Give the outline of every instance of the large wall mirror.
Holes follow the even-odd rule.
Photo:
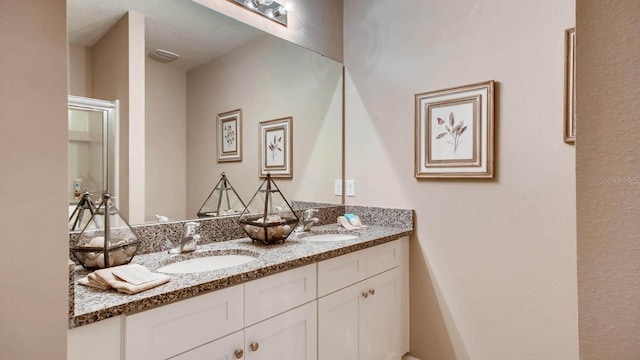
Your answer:
[[[259,122],[292,117],[292,178],[275,179],[283,194],[291,201],[341,203],[341,197],[334,195],[334,179],[342,179],[342,64],[309,50],[256,29],[189,0],[68,0],[69,78],[69,95],[108,101],[118,100],[119,105],[116,155],[118,159],[116,199],[119,207],[132,224],[155,222],[158,214],[173,220],[193,219],[224,171],[243,201],[248,201],[262,181],[259,175]],[[217,151],[219,136],[216,130],[218,115],[241,109],[241,135],[242,152],[240,161],[219,161]],[[166,63],[154,60],[148,54],[156,48],[181,55],[178,60]],[[69,181],[70,194],[78,178],[87,177],[75,166],[70,168]],[[88,189],[98,196],[103,189]]]

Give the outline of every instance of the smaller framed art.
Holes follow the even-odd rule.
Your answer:
[[[494,80],[486,82],[424,93],[415,95],[415,178],[493,178],[494,174]]]
[[[575,101],[575,76],[576,72],[575,43],[576,35],[575,28],[565,29],[565,87],[564,92],[565,96],[564,103],[564,141],[570,144],[575,143],[575,128],[576,124]]]
[[[242,161],[242,112],[240,108],[239,109],[219,114],[217,115],[217,148],[218,162],[233,162]]]
[[[293,131],[292,126],[292,117],[259,122],[259,177],[265,177],[268,173],[275,178],[292,178],[293,141],[292,136]]]

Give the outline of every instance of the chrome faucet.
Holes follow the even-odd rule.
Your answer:
[[[201,225],[196,222],[188,222],[184,224],[184,233],[179,245],[169,250],[169,254],[175,254],[191,252],[195,251],[197,247],[197,243],[200,239],[200,235],[196,233],[196,229]]]
[[[319,219],[316,217],[311,217],[314,216],[318,211],[318,209],[308,209],[303,212],[303,217],[299,224],[298,225],[295,230],[295,232],[298,232],[309,231],[313,225],[318,223]]]

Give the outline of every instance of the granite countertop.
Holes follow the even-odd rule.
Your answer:
[[[195,257],[208,256],[219,252],[249,255],[256,256],[257,260],[241,265],[224,269],[206,272],[183,274],[170,274],[171,282],[134,295],[121,294],[113,290],[103,291],[75,284],[74,297],[69,307],[74,309],[69,321],[69,329],[123,314],[131,314],[192,297],[207,292],[220,289],[305,265],[384,243],[412,233],[412,227],[396,227],[373,225],[366,230],[356,230],[348,231],[335,224],[313,227],[309,233],[293,234],[282,244],[264,245],[247,238],[210,243],[199,247],[197,252],[184,254],[170,255],[165,251],[135,256],[132,262],[143,265],[153,271],[167,264]],[[327,233],[339,233],[357,234],[358,239],[339,241],[312,241],[304,240],[305,236]],[[87,272],[78,267],[76,271],[75,279],[86,276]]]

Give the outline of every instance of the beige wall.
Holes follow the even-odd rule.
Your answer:
[[[68,61],[69,83],[69,95],[87,97],[92,98],[92,87],[91,50],[90,48],[80,45],[74,44],[68,44]]]
[[[296,0],[280,1],[290,9],[287,28],[260,15],[247,10],[240,6],[226,0],[194,0],[195,2],[209,7],[238,20],[277,36],[291,41],[304,47],[315,51],[335,60],[343,62],[343,17],[342,13],[343,5],[343,0]]]
[[[0,237],[3,241],[0,265],[0,287],[2,291],[0,299],[0,358],[13,360],[66,359],[66,333],[68,314],[68,284],[67,213],[66,185],[67,181],[67,142],[66,9],[64,0],[3,0],[0,4],[0,41],[3,45],[3,54],[0,58],[0,166],[1,174],[0,179]]]
[[[640,258],[638,208],[640,201],[640,158],[638,150],[640,134],[640,100],[637,95],[640,88],[640,50],[637,39],[640,32],[640,3],[636,0],[615,1],[577,1],[577,136],[576,171],[577,179],[578,277],[580,350],[581,360],[597,360],[604,359],[627,360],[637,359],[640,355]]]
[[[333,179],[341,179],[341,121],[342,65],[302,49],[298,46],[270,36],[265,37],[188,72],[187,135],[187,217],[193,217],[220,178],[220,173],[225,170],[231,183],[245,202],[249,201],[261,183],[258,177],[258,122],[293,116],[293,180],[279,179],[277,184],[287,199],[339,203],[341,198],[333,195]],[[242,162],[226,163],[217,163],[216,142],[216,115],[242,108],[243,126]],[[246,83],[257,84],[247,87]]]
[[[186,120],[187,78],[186,71],[172,67],[170,65],[157,62],[147,57],[146,64],[146,133],[145,137],[146,149],[146,192],[145,221],[156,221],[156,214],[167,216],[172,219],[186,219]]]
[[[122,17],[92,48],[92,65],[93,97],[107,101],[119,100],[119,180],[117,195],[118,205],[124,216],[133,224],[144,222],[145,150],[145,127],[145,95],[144,82],[145,75],[144,16],[131,12]]]
[[[345,0],[345,64],[348,73],[346,96],[346,178],[356,179],[356,198],[347,198],[347,203],[415,208],[417,231],[411,242],[411,352],[421,360],[530,360],[551,359],[574,360],[578,358],[574,147],[562,142],[563,101],[564,29],[574,25],[574,2],[570,0],[512,1],[491,0],[468,2],[406,0],[400,7],[393,1]],[[413,178],[414,142],[414,97],[416,93],[491,80],[498,81],[496,156],[497,176],[494,181],[417,180]]]

